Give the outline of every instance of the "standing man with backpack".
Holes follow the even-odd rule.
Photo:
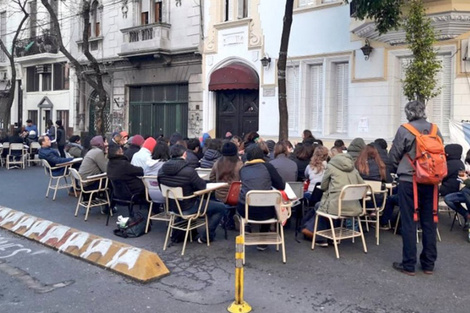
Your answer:
[[[400,126],[395,136],[389,156],[399,178],[398,193],[402,227],[403,252],[402,261],[393,263],[393,268],[409,276],[415,276],[415,266],[417,262],[416,229],[418,220],[421,226],[423,247],[419,258],[423,272],[429,275],[433,275],[434,265],[437,257],[436,238],[438,184],[447,173],[445,154],[441,135],[436,125],[426,121],[425,104],[419,101],[413,101],[406,104],[405,113],[409,123]]]

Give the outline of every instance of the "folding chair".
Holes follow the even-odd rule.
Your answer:
[[[369,196],[370,200],[368,199],[373,206],[370,208],[366,208],[366,213],[370,213],[363,216],[360,221],[366,224],[366,229],[369,233],[369,224],[373,224],[375,228],[375,234],[378,246],[379,244],[380,217],[380,216],[383,211],[385,207],[388,192],[386,189],[382,191],[382,181],[377,181],[365,180],[364,182],[370,186],[372,192]],[[376,195],[383,195],[383,200],[382,204],[378,207],[376,200]],[[375,219],[371,219],[371,213],[375,214]]]
[[[191,231],[204,225],[206,229],[206,236],[207,246],[210,246],[208,223],[208,219],[206,213],[209,201],[199,201],[199,206],[196,213],[187,215],[183,213],[179,201],[197,197],[196,195],[184,196],[181,187],[171,187],[161,184],[159,184],[166,201],[166,205],[169,209],[169,201],[174,199],[177,208],[177,212],[169,211],[170,215],[170,222],[169,222],[163,250],[166,250],[169,238],[173,229],[180,230],[185,232],[185,236],[181,255],[184,255],[186,245],[189,234],[190,240],[192,243],[192,238]]]
[[[243,238],[243,265],[245,262],[245,254],[246,256],[245,247],[248,245],[276,245],[276,250],[279,251],[279,245],[281,245],[282,253],[282,259],[283,263],[286,263],[285,241],[284,238],[283,221],[281,217],[281,207],[283,206],[288,210],[288,214],[287,218],[289,218],[291,214],[291,203],[287,204],[282,204],[282,197],[280,192],[276,190],[251,190],[246,194],[245,209],[245,217],[240,217],[240,234]],[[266,206],[275,206],[276,217],[264,220],[253,220],[249,218],[249,206],[253,207]],[[249,233],[245,232],[245,227],[248,223],[255,224],[276,224],[276,232]]]
[[[372,193],[371,187],[367,184],[351,184],[343,187],[339,195],[338,208],[337,214],[329,214],[319,210],[316,212],[314,232],[313,233],[312,244],[311,249],[314,250],[315,246],[315,240],[317,235],[332,240],[335,248],[336,257],[339,258],[339,254],[338,245],[341,240],[344,239],[352,238],[353,242],[355,237],[361,237],[363,245],[364,252],[367,253],[367,249],[360,218],[362,216],[366,213],[366,199],[368,190]],[[362,201],[362,210],[355,215],[347,216],[342,214],[342,209],[345,201]],[[323,217],[328,219],[330,224],[330,229],[323,230],[319,231],[317,230],[318,226],[319,217]],[[343,227],[343,223],[345,219],[352,219],[352,229]],[[333,220],[340,220],[341,222],[340,227],[335,227]],[[355,230],[356,221],[360,231]]]
[[[160,191],[158,180],[157,176],[143,176],[142,179],[145,186],[146,194],[146,200],[149,204],[149,208],[148,217],[146,225],[145,233],[147,233],[150,224],[150,220],[156,220],[161,221],[170,222],[171,216],[168,211],[168,207],[165,203],[163,212],[158,212],[160,213],[153,214],[153,201],[150,196],[150,191]]]
[[[32,163],[35,164],[41,163],[41,159],[39,159],[38,152],[38,151],[40,148],[40,144],[37,142],[31,142],[29,148],[29,157],[27,161],[29,167]]]
[[[0,164],[1,166],[5,166],[6,164],[7,153],[6,152],[9,151],[9,142],[4,142],[0,150]],[[5,155],[4,154],[5,151]]]
[[[55,200],[57,191],[60,189],[68,189],[74,186],[73,185],[72,180],[69,184],[66,179],[70,176],[69,170],[72,165],[68,164],[63,166],[55,167],[51,167],[47,160],[42,160],[45,171],[45,175],[49,177],[49,182],[48,187],[46,193],[46,198],[48,198],[49,190],[54,190],[53,200]],[[57,170],[61,170],[59,174],[58,174]]]
[[[75,217],[77,217],[80,206],[86,209],[85,217],[85,221],[87,221],[88,216],[90,208],[94,207],[98,207],[105,206],[109,207],[110,203],[107,185],[108,183],[108,179],[105,173],[88,177],[84,181],[81,177],[77,170],[71,167],[69,170],[71,174],[75,190],[80,189],[80,194],[76,208],[75,213]],[[98,185],[96,189],[88,190],[84,186],[91,183],[95,183],[98,182]],[[97,198],[99,193],[102,193],[107,197],[104,199]],[[112,210],[110,210],[110,214],[112,215]]]
[[[6,158],[6,168],[9,169],[13,166],[19,165],[23,169],[25,169],[27,154],[22,143],[10,143],[9,148],[9,152]]]
[[[295,194],[297,199],[292,205],[295,209],[295,238],[297,241],[297,236],[299,232],[301,221],[305,213],[305,203],[303,185],[305,184],[302,182],[287,182],[290,186]]]

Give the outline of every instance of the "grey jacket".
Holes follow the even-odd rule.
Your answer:
[[[81,164],[79,169],[79,173],[83,179],[87,179],[88,176],[96,175],[98,174],[105,173],[107,169],[108,160],[105,155],[103,150],[97,147],[92,147],[92,149],[87,152]]]
[[[269,162],[269,163],[273,165],[276,169],[281,177],[283,178],[285,182],[293,182],[297,181],[298,167],[296,163],[290,159],[284,154],[279,154],[275,159]]]
[[[416,155],[416,148],[415,137],[412,133],[402,126],[400,126],[397,131],[389,155],[390,160],[392,164],[392,172],[396,172],[400,181],[412,182],[413,168],[410,161],[406,155],[408,153],[412,160],[414,160]],[[427,131],[429,132],[431,127],[431,123],[426,121],[426,119],[418,119],[409,123],[421,132]],[[438,136],[442,138],[440,131],[438,129]]]

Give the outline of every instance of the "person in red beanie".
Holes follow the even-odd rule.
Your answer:
[[[128,147],[124,152],[124,156],[126,156],[130,162],[132,159],[134,154],[138,152],[143,144],[145,140],[142,136],[137,134],[137,135],[132,136],[127,143],[128,143]]]
[[[151,159],[151,155],[156,145],[156,140],[152,137],[148,137],[144,142],[140,150],[133,155],[131,162],[132,165],[138,166],[144,169],[145,171],[147,161]]]

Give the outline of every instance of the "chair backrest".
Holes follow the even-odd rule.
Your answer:
[[[12,151],[21,151],[23,154],[24,149],[24,145],[21,143],[11,143],[9,146],[10,153]]]
[[[118,202],[123,202],[130,203],[133,199],[133,195],[129,187],[124,181],[120,180],[111,180],[110,179],[113,190],[112,189],[113,199]]]
[[[171,199],[176,200],[183,198],[183,191],[181,187],[171,187],[161,184],[160,183],[160,187],[162,191],[164,197],[167,198]]]
[[[382,183],[381,181],[365,180],[364,181],[365,183],[369,185],[374,193],[377,193],[382,191]]]
[[[32,150],[37,150],[41,148],[40,144],[38,142],[34,142],[34,141],[30,143],[30,152],[34,151]]]
[[[150,197],[149,192],[155,190],[160,190],[159,186],[158,177],[156,176],[143,176],[142,179],[143,182],[145,187],[146,193],[146,198],[147,202],[152,202],[152,200]]]
[[[303,199],[304,197],[304,193],[303,184],[304,186],[303,182],[288,182],[285,184],[289,184],[292,190],[295,194],[297,199]]]
[[[210,168],[197,168],[195,169],[199,176],[206,177],[208,178],[210,174],[212,169]]]
[[[371,187],[367,184],[350,184],[352,185],[347,185],[342,188],[339,198],[338,209],[338,215],[342,215],[341,209],[344,201],[357,201],[362,200],[362,211],[361,215],[365,213],[365,202],[364,200],[367,195],[368,191],[372,192]]]
[[[42,158],[42,163],[44,167],[46,175],[48,175],[52,177],[52,169],[50,165],[47,160],[43,159]]]
[[[9,149],[10,143],[8,142],[4,142],[2,146],[4,150],[5,149]]]
[[[245,211],[245,218],[248,218],[249,214],[248,209],[249,211],[249,206],[255,207],[264,206],[274,206],[276,210],[276,214],[279,219],[279,212],[282,201],[282,196],[280,192],[276,190],[251,190],[246,194]]]
[[[72,168],[69,169],[69,170],[73,178],[77,180],[81,183],[82,180],[80,175],[76,169]]]

